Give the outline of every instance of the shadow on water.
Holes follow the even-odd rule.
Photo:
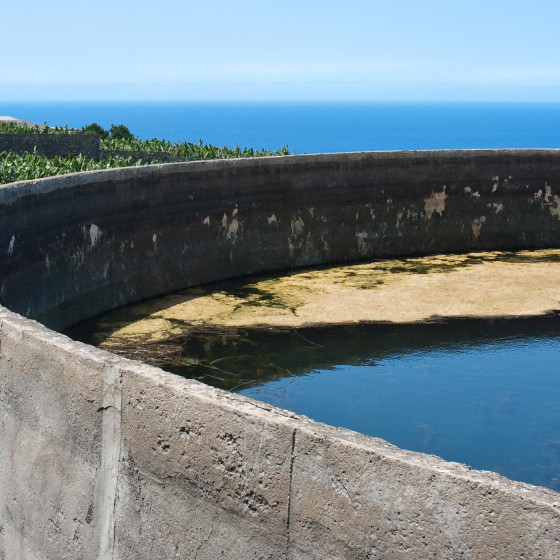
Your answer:
[[[499,319],[458,319],[417,324],[383,324],[341,325],[292,329],[255,329],[206,327],[202,330],[129,349],[122,353],[154,363],[175,374],[199,380],[216,387],[234,391],[259,385],[281,378],[307,374],[313,371],[334,369],[341,366],[373,366],[389,358],[394,359],[437,352],[452,353],[475,349],[483,353],[501,345],[543,340],[560,336],[560,316],[553,315],[537,318]]]

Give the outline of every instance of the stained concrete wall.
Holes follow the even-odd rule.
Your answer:
[[[58,329],[116,305],[179,288],[239,275],[381,256],[478,249],[511,249],[560,246],[560,151],[541,150],[377,153],[307,156],[178,164],[87,173],[4,186],[0,191],[0,264],[1,270],[0,355],[0,558],[283,558],[560,558],[560,494],[394,447],[383,441],[316,423],[299,416],[76,343],[38,323]]]
[[[76,156],[81,154],[94,159],[99,160],[100,154],[100,140],[99,136],[95,134],[73,133],[10,133],[4,134],[0,133],[0,152],[6,151],[20,155],[36,150],[38,154],[52,158],[56,156],[66,157],[70,155]]]

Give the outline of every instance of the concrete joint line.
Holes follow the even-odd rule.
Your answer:
[[[99,560],[112,560],[114,556],[115,532],[115,508],[116,504],[118,475],[121,447],[121,404],[122,400],[121,385],[121,372],[117,367],[109,366],[105,371],[105,379],[102,412],[102,447],[101,470],[101,483],[100,514],[99,522],[100,526],[100,537]]]
[[[286,544],[286,554],[290,547],[290,534],[291,510],[292,492],[294,469],[295,456],[296,438],[297,431],[298,430],[294,429],[292,435],[292,440],[290,462],[290,473],[289,478],[288,499],[287,509],[286,530],[286,535],[287,539]]]

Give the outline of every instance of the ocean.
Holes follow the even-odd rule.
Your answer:
[[[287,145],[291,151],[298,153],[343,152],[355,151],[484,148],[560,148],[560,103],[403,103],[357,102],[75,102],[0,102],[0,114],[55,126],[81,127],[95,121],[107,129],[113,124],[126,124],[133,134],[143,139],[157,138],[179,142],[183,141],[211,143],[219,146],[263,148],[273,150]]]

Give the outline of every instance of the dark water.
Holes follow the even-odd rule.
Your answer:
[[[50,125],[80,127],[95,121],[107,128],[112,124],[124,123],[140,138],[163,138],[176,142],[187,140],[195,142],[202,138],[204,142],[219,145],[274,149],[287,145],[298,153],[339,152],[373,150],[484,148],[560,148],[560,103],[425,103],[333,102],[329,103],[227,102],[0,102],[0,113],[42,124],[47,121]]]
[[[496,321],[492,323],[465,321],[446,324],[400,327],[364,327],[307,331],[282,335],[259,335],[257,346],[262,353],[257,367],[271,372],[269,380],[238,380],[235,390],[245,395],[303,414],[320,421],[382,438],[403,448],[437,455],[449,460],[470,464],[473,468],[497,471],[511,478],[560,490],[560,320],[554,319]],[[232,358],[214,364],[223,369],[232,368]],[[271,371],[271,364],[283,365],[285,373]],[[246,353],[241,362],[245,370],[251,367]],[[313,342],[308,344],[300,335]]]
[[[514,479],[560,490],[560,316],[538,318],[499,320],[461,320],[418,325],[370,325],[287,330],[234,330],[200,333],[144,347],[136,357],[157,356],[159,365],[168,371],[249,396],[335,426],[340,426],[384,439],[403,448],[437,455],[445,459],[470,464],[473,468],[495,471]]]

